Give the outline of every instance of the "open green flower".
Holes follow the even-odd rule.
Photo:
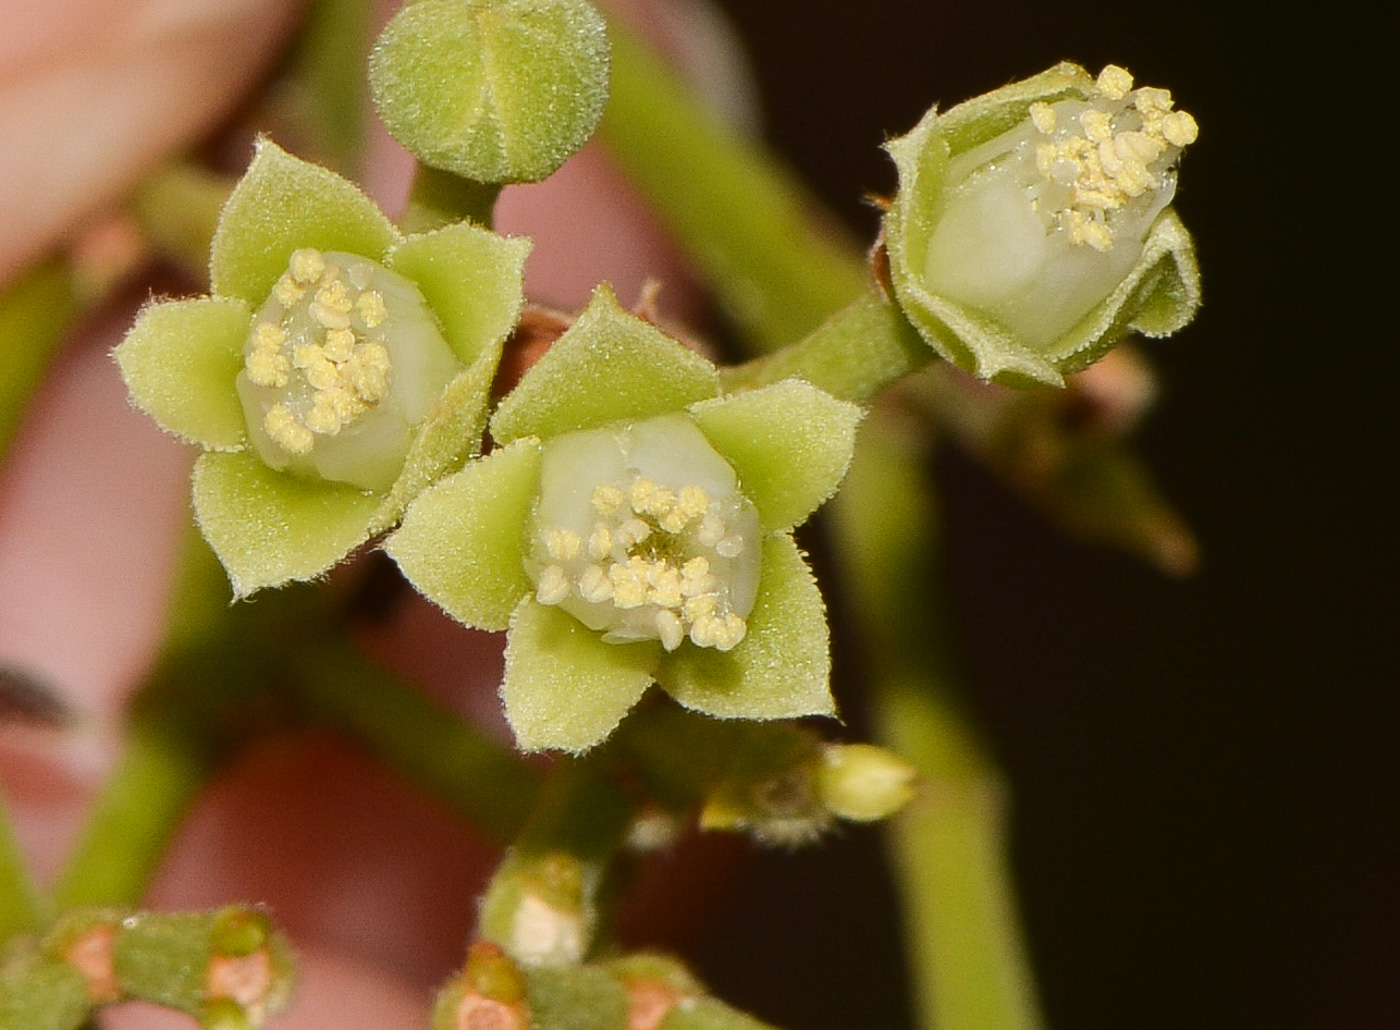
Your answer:
[[[115,354],[134,401],[166,429],[205,448],[195,467],[193,501],[200,529],[227,569],[237,596],[323,573],[373,534],[395,525],[413,496],[478,452],[501,343],[516,324],[523,301],[521,270],[530,244],[463,223],[405,238],[351,182],[261,140],[253,162],[222,210],[211,253],[212,296],[147,305]]]
[[[1197,137],[1196,123],[1161,88],[1133,88],[1132,76],[1111,65],[1096,80],[1074,64],[1063,65],[942,112],[930,111],[909,134],[886,144],[899,172],[899,190],[886,218],[885,232],[892,284],[907,317],[942,357],[986,379],[1062,385],[1062,376],[1091,364],[1130,331],[1164,336],[1189,323],[1199,303],[1199,282],[1191,239],[1171,208],[1179,153]]]
[[[654,681],[689,708],[719,717],[766,719],[830,713],[828,633],[821,596],[790,531],[834,493],[849,464],[860,410],[798,380],[721,398],[716,367],[621,308],[604,286],[577,321],[499,405],[490,427],[499,449],[428,489],[415,501],[386,548],[417,588],[469,627],[509,630],[503,691],[506,713],[522,748],[583,751],[605,738]]]

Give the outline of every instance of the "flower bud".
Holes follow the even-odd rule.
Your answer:
[[[389,132],[424,163],[481,183],[534,182],[548,176],[583,145],[598,124],[607,96],[609,49],[604,19],[584,0],[420,0],[404,6],[382,33],[371,56],[369,74],[373,100]]]
[[[886,749],[867,744],[832,745],[825,750],[822,766],[816,775],[816,792],[823,804],[835,815],[846,820],[864,822],[877,821],[893,815],[914,797],[915,768]]]
[[[907,316],[942,357],[985,379],[1062,385],[1062,375],[1088,366],[1129,331],[1165,336],[1189,322],[1200,300],[1191,240],[1169,206],[1176,188],[1176,162],[1182,149],[1197,137],[1196,122],[1164,90],[1134,85],[1126,70],[1109,65],[1095,81],[1076,65],[1065,64],[939,114],[931,110],[911,133],[886,145],[898,168],[899,189],[885,223],[891,282]]]

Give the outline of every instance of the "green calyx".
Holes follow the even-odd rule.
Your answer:
[[[509,631],[502,698],[521,747],[582,752],[603,740],[654,681],[689,708],[720,717],[769,719],[832,713],[824,604],[790,532],[835,491],[850,460],[860,410],[798,380],[721,398],[714,366],[619,307],[611,292],[602,287],[575,324],[502,401],[490,425],[502,447],[421,495],[385,547],[417,588],[467,625]]]
[[[413,496],[478,451],[500,348],[524,304],[521,278],[528,245],[463,222],[405,238],[353,184],[264,140],[222,211],[211,254],[212,297],[151,304],[114,353],[135,402],[166,429],[205,448],[194,474],[194,510],[202,531],[229,573],[236,595],[322,574],[375,533],[394,525]]]
[[[1189,322],[1199,304],[1199,279],[1191,239],[1171,208],[1179,152],[1197,136],[1194,119],[1173,107],[1169,92],[1150,88],[1132,89],[1131,75],[1111,65],[1096,80],[1076,65],[1064,64],[941,113],[932,109],[910,133],[885,145],[898,167],[899,189],[885,219],[885,240],[893,291],[910,321],[941,356],[982,378],[1020,386],[1033,381],[1062,386],[1064,375],[1086,367],[1130,332],[1167,336]]]
[[[426,164],[470,180],[487,183],[531,182],[546,178],[585,143],[598,124],[608,94],[609,50],[605,22],[587,0],[419,0],[406,6],[391,20],[373,49],[369,71],[373,100],[389,132]]]

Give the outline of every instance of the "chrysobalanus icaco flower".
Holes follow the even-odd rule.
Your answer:
[[[115,354],[135,402],[166,429],[206,448],[195,467],[193,501],[200,528],[228,571],[237,595],[322,573],[371,536],[394,525],[416,493],[478,452],[492,381],[504,339],[515,325],[523,302],[521,277],[528,241],[507,239],[466,222],[405,238],[352,183],[262,141],[253,162],[223,208],[211,254],[212,297],[148,304]]]
[[[1190,238],[1169,206],[1176,190],[1176,163],[1183,148],[1197,138],[1197,123],[1163,89],[1134,86],[1130,73],[1110,64],[1095,80],[1076,65],[1066,64],[941,113],[932,110],[910,134],[886,144],[899,171],[899,189],[886,220],[886,237],[892,283],[907,316],[942,356],[986,379],[1062,383],[1062,375],[1090,364],[1129,331],[1162,336],[1189,322],[1199,302],[1198,278]]]
[[[417,588],[466,625],[509,631],[502,698],[522,748],[584,751],[604,738],[654,681],[691,709],[721,717],[766,719],[831,713],[827,633],[821,596],[789,532],[834,492],[850,460],[860,410],[798,380],[722,398],[715,366],[619,308],[610,291],[601,287],[586,311],[501,403],[490,425],[499,449],[420,495],[385,546]]]

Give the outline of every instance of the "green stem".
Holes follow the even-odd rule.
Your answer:
[[[494,875],[482,902],[479,935],[503,948],[515,960],[528,965],[555,965],[582,961],[592,949],[606,921],[601,900],[608,892],[611,862],[623,840],[633,812],[633,803],[609,777],[609,748],[600,748],[581,759],[565,758],[556,765],[518,842]]]
[[[2,796],[0,796],[0,949],[13,935],[36,928],[42,917],[43,903],[14,833]]]
[[[804,339],[751,361],[722,371],[722,382],[727,393],[772,384],[791,377],[800,377],[845,400],[866,402],[885,387],[931,362],[935,355],[900,312],[872,288],[832,316]]]
[[[519,834],[540,787],[538,771],[390,673],[370,663],[346,645],[331,645],[306,652],[298,658],[296,690],[312,716],[334,725],[364,745],[374,755],[449,806],[456,813],[501,843]]]
[[[938,589],[942,572],[936,555],[937,515],[931,494],[922,484],[922,449],[913,438],[897,437],[886,424],[871,422],[864,429],[857,461],[833,505],[836,544],[843,560],[871,670],[870,681],[878,737],[919,769],[923,795],[890,825],[891,844],[906,915],[906,927],[923,1026],[951,1030],[1031,1030],[1041,1025],[1031,976],[1020,939],[1004,835],[1007,794],[995,765],[962,709],[946,626],[945,605]]]
[[[423,233],[465,219],[487,227],[492,226],[494,206],[502,187],[498,184],[471,180],[420,163],[417,167],[407,209],[401,221],[401,228],[408,233]]]
[[[78,310],[71,268],[66,259],[55,258],[32,267],[0,294],[0,356],[4,370],[0,377],[0,457],[5,454],[29,404]]]
[[[627,29],[610,25],[613,46],[612,87],[598,134],[631,180],[640,187],[699,268],[742,333],[764,352],[802,338],[863,292],[867,276],[856,245],[838,229],[839,221],[823,218],[794,175],[764,150],[719,121],[680,82],[671,70]]]
[[[214,767],[201,740],[178,721],[160,718],[133,719],[121,761],[101,794],[79,844],[55,887],[54,902],[60,911],[89,906],[138,904],[173,834]]]

